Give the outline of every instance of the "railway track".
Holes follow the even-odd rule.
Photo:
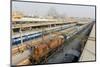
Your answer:
[[[12,48],[12,53],[14,55],[16,52],[20,52],[20,50],[24,50],[24,49],[27,49],[26,45],[29,45],[30,46],[30,44],[32,44],[32,43],[35,44],[36,42],[38,42],[42,40],[42,38],[38,38],[34,40],[31,40],[23,43],[23,45],[18,45],[15,47]],[[48,35],[45,35],[44,39],[48,39],[48,37],[53,37],[53,36],[56,36],[58,34],[58,32],[57,33],[56,32],[53,32],[54,35],[51,36],[49,34]],[[71,29],[73,30],[76,29],[72,26],[67,28],[67,29],[64,29],[64,30],[60,30],[63,31],[62,34],[64,31],[65,30],[69,32],[67,29],[71,30]],[[23,49],[21,49],[22,47]],[[60,31],[59,31],[60,32]]]
[[[65,46],[61,47],[62,48],[58,50],[50,56],[49,55],[48,59],[56,54],[56,52],[58,52],[64,48],[64,47]],[[67,34],[67,35],[71,37],[68,38],[72,37],[72,36],[69,35],[76,35],[78,33],[76,32],[76,34],[74,34],[75,32],[74,30],[71,34],[71,32],[70,30],[70,34]],[[23,63],[24,63],[24,60],[27,60],[25,59],[24,58],[23,62],[18,63],[18,64]],[[78,31],[79,32],[83,29],[80,29],[80,31]],[[43,61],[42,63],[44,63]],[[83,25],[83,27],[84,27],[84,26]],[[64,33],[65,33],[65,32],[64,31]]]
[[[67,43],[65,43],[62,51],[61,49],[61,52],[57,51],[59,52],[55,52],[55,54],[53,54],[49,59],[48,57],[48,61],[45,63],[41,63],[43,64],[47,64],[58,63],[71,62],[77,62],[83,50],[80,49],[85,47],[81,45],[84,45],[85,44],[87,39],[84,41],[84,44],[81,43],[81,39],[82,41],[85,36],[89,36],[90,30],[91,32],[92,25],[90,25],[86,30],[86,27],[83,31],[83,32],[76,34],[77,35],[81,38],[79,39],[80,38],[75,38],[71,41],[73,42]],[[75,36],[71,37],[72,38]],[[67,44],[67,45],[66,46],[66,44]]]
[[[56,32],[56,33],[53,33],[54,35],[52,35],[52,38],[53,36],[57,36],[58,33],[58,35],[62,33]],[[45,38],[44,38],[46,41],[48,40],[48,36],[45,36]],[[30,54],[24,54],[27,55],[27,58]],[[15,56],[18,55],[18,54],[12,55]],[[19,53],[19,54],[23,54],[23,53]],[[69,29],[72,29],[72,28],[69,28]],[[13,60],[13,63],[15,60]],[[22,59],[20,59],[21,61]],[[65,30],[68,31],[68,30]],[[71,31],[69,32],[70,33]],[[74,28],[74,27],[73,27]],[[64,31],[63,32],[64,32]],[[26,50],[25,51],[26,51]]]

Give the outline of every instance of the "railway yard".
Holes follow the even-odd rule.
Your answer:
[[[83,21],[86,23],[82,23],[82,21],[78,21],[73,20],[69,21],[54,19],[49,19],[31,18],[23,18],[21,19],[16,19],[12,20],[12,36],[11,40],[12,46],[11,53],[12,51],[12,65],[30,65],[45,64],[60,63],[73,62],[86,61],[83,58],[83,56],[88,57],[86,56],[90,53],[89,51],[86,55],[85,52],[86,52],[85,50],[87,46],[85,46],[87,43],[92,34],[90,34],[93,28],[94,30],[95,28],[95,22],[91,20],[87,21]],[[95,60],[95,49],[94,48],[94,53],[92,53],[92,56],[94,56],[92,59],[93,60]],[[94,44],[95,44],[95,40],[92,40]],[[94,32],[93,32],[91,33],[96,33]],[[90,61],[91,59],[91,58],[89,59]]]

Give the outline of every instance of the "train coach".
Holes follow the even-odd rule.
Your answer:
[[[41,37],[43,33],[41,32],[37,32],[33,34],[30,34],[22,36],[23,41],[22,39],[23,43],[24,42],[34,39]],[[66,25],[62,26],[49,29],[47,29],[44,34],[48,34],[48,32],[49,30],[53,30],[53,32],[55,32],[59,31],[64,30],[71,27],[76,25],[77,24],[73,24],[69,25],[70,26]],[[15,45],[22,43],[21,42],[21,37],[19,36],[17,37],[13,37],[12,40],[12,44]]]

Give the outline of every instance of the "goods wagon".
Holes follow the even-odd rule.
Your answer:
[[[64,38],[61,34],[60,36],[58,36],[53,39],[52,39],[47,43],[41,42],[37,44],[39,45],[34,45],[34,53],[31,53],[34,55],[30,55],[34,58],[31,58],[31,61],[33,59],[34,62],[32,63],[37,64],[41,62],[41,60],[46,60],[46,59],[50,54],[51,52],[55,52],[55,50],[57,50],[64,42]]]

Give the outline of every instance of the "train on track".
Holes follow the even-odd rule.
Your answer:
[[[38,32],[31,34],[27,34],[22,36],[22,41],[24,42],[34,39],[41,37],[43,33],[42,32],[41,30],[40,32]],[[45,30],[44,32],[46,32],[43,34],[49,34],[47,33],[51,30],[53,30],[53,32],[55,32],[63,30],[76,25],[77,24],[69,24],[71,25],[66,25],[59,27],[57,27]],[[21,36],[17,36],[19,37],[13,37],[12,40],[12,45],[17,45],[21,43]]]
[[[68,38],[67,38],[68,35],[65,35],[65,34],[59,34],[59,35],[57,35],[58,36],[48,41],[48,43],[43,43],[43,42],[38,44],[38,45],[34,45],[34,52],[32,56],[33,57],[33,60],[30,61],[33,62],[33,64],[38,64],[41,63],[41,61],[45,60],[45,63],[48,56],[51,55],[51,53],[55,52],[55,51],[62,46],[63,46],[63,44]],[[88,25],[83,25],[82,28],[79,31],[78,30],[76,34],[82,30],[86,29],[86,28]],[[71,35],[75,35],[75,34],[71,34]],[[72,30],[75,30],[75,29],[72,29]],[[73,33],[75,33],[74,31]],[[90,24],[89,24],[90,25]]]
[[[35,43],[34,47],[32,43],[31,46],[29,49],[32,49],[32,53],[31,54],[28,58],[26,62],[26,59],[22,61],[19,63],[18,64],[18,65],[22,65],[33,64],[41,64],[42,61],[46,62],[48,57],[53,53],[57,51],[58,49],[58,48],[62,47],[64,42],[68,39],[68,36],[71,36],[66,34],[61,33],[57,33],[59,34],[56,34],[56,36],[50,39],[44,39],[44,41],[41,41],[37,43]],[[81,32],[89,26],[90,26],[90,22],[89,24],[86,24],[80,27],[80,29],[72,34],[71,35],[73,35],[73,36]],[[27,47],[27,45],[22,46],[25,47]]]

